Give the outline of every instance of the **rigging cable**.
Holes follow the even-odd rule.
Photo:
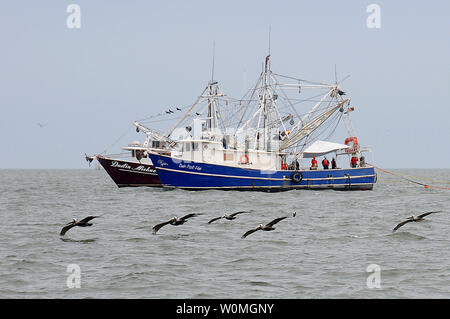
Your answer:
[[[106,148],[105,149],[102,153],[99,154],[106,154],[106,151],[119,142],[128,132],[133,126],[129,126],[125,132],[113,143]]]
[[[412,183],[414,183],[423,186],[427,189],[430,188],[434,188],[450,190],[450,187],[437,186],[433,185],[426,184],[421,182],[415,181],[406,177],[402,174],[398,173],[396,173],[386,170],[380,168],[372,164],[368,164],[370,165],[382,172],[387,173],[392,175],[397,176]]]

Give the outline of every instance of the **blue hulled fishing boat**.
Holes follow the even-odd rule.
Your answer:
[[[208,189],[280,191],[295,189],[325,189],[348,190],[371,190],[375,182],[376,176],[373,167],[320,170],[264,170],[212,164],[201,162],[181,160],[168,156],[149,154],[158,172],[160,179],[165,187],[169,187],[196,190]]]
[[[197,190],[207,189],[280,191],[298,189],[372,190],[377,178],[374,168],[365,162],[364,153],[371,150],[360,146],[350,121],[349,115],[354,109],[350,104],[350,98],[345,98],[346,93],[341,90],[337,81],[333,84],[318,83],[274,73],[270,67],[270,54],[265,58],[265,66],[256,83],[239,102],[242,106],[235,115],[234,125],[226,127],[221,121],[222,117],[217,106],[220,96],[215,88],[216,82],[210,81],[208,94],[204,96],[208,101],[206,108],[198,111],[195,103],[188,112],[199,115],[184,127],[183,118],[175,126],[178,130],[169,132],[169,137],[177,141],[168,155],[149,151],[149,156],[164,187]],[[330,139],[341,121],[345,123],[348,136],[343,144],[331,142]],[[302,111],[296,107],[305,102],[314,102],[314,106]],[[303,98],[303,92],[317,89],[321,93]],[[294,83],[286,84],[280,83],[280,78],[289,79]],[[324,156],[320,169],[316,158]],[[325,157],[330,155],[334,158],[330,161]],[[294,90],[297,97],[291,97]]]

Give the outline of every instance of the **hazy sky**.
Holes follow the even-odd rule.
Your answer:
[[[351,75],[342,85],[356,107],[353,122],[361,144],[373,147],[375,164],[387,168],[450,168],[450,1],[169,1],[100,1],[31,1],[5,0],[0,2],[0,168],[86,168],[84,154],[100,153],[129,129],[128,133],[112,150],[116,151],[133,140],[144,138],[130,129],[133,122],[174,106],[192,104],[210,78],[212,43],[216,43],[215,74],[225,92],[238,97],[257,79],[268,48],[268,30],[271,25],[272,68],[275,72],[323,82],[333,82],[335,63],[340,77]],[[66,8],[73,2],[81,7],[81,28],[68,29]],[[378,4],[381,10],[381,28],[367,28],[366,19],[370,14],[366,10],[370,3]],[[37,123],[47,124],[43,129]]]

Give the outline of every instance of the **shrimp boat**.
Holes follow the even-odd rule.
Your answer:
[[[150,152],[167,156],[171,156],[174,147],[178,142],[169,137],[177,135],[179,139],[184,139],[191,135],[192,125],[180,128],[178,124],[191,120],[203,115],[207,108],[204,104],[209,104],[214,103],[216,112],[220,111],[221,104],[233,104],[233,99],[222,93],[218,85],[218,81],[209,81],[196,101],[193,106],[188,106],[189,110],[182,116],[180,121],[170,129],[168,133],[164,134],[137,121],[133,123],[138,133],[141,132],[146,134],[146,138],[144,142],[135,141],[121,149],[125,151],[119,154],[99,154],[91,156],[86,155],[86,159],[90,164],[95,158],[118,187],[136,187],[140,186],[157,187],[162,187],[162,185],[152,161],[149,156]],[[170,115],[182,112],[186,108],[175,107],[164,112],[157,114],[157,116],[169,114]],[[199,110],[194,113],[192,110],[196,106]],[[235,114],[232,106],[230,114]],[[222,118],[219,114],[215,118]],[[226,113],[223,118],[226,119]]]
[[[255,84],[240,101],[242,105],[237,115],[239,119],[236,126],[224,128],[216,124],[220,123],[214,103],[209,103],[207,117],[194,119],[193,134],[187,138],[178,140],[170,155],[151,151],[147,152],[164,187],[197,190],[214,189],[235,190],[283,191],[297,189],[372,190],[377,177],[373,166],[365,163],[364,152],[370,152],[370,148],[360,146],[350,120],[350,113],[355,110],[350,104],[350,98],[345,98],[346,93],[340,89],[338,82],[331,84],[318,83],[274,73],[271,69],[270,53],[266,58],[262,72]],[[329,141],[337,127],[343,120],[349,136],[343,144]],[[324,156],[334,154],[332,169],[325,165],[323,169],[309,163],[310,158],[317,162],[316,157]],[[298,106],[306,102],[314,102],[314,106],[299,110]],[[313,90],[320,92],[302,99],[304,92]],[[344,159],[348,167],[339,168],[337,163],[342,164]],[[282,84],[280,79],[288,79],[292,83]]]
[[[136,141],[121,149],[127,152],[116,154],[111,154],[88,156],[86,154],[86,159],[89,163],[96,159],[101,166],[108,174],[118,187],[136,187],[140,186],[157,187],[162,187],[161,183],[156,171],[148,155],[149,150],[162,154],[170,155],[169,145],[172,141],[155,131],[137,122],[132,123],[136,128],[136,132],[142,132],[146,133],[147,137],[143,143]]]

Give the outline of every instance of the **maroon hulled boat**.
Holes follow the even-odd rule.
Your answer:
[[[171,154],[169,148],[171,140],[157,135],[155,131],[148,128],[137,122],[134,122],[137,132],[141,131],[147,134],[147,140],[142,144],[136,141],[129,145],[122,148],[126,153],[110,155],[104,155],[86,156],[86,160],[90,162],[96,158],[100,164],[109,175],[118,187],[138,187],[142,186],[153,187],[162,187],[159,177],[148,155],[149,151],[165,154]]]
[[[156,171],[150,160],[147,158],[148,162],[136,162],[123,160],[97,155],[96,158],[118,187],[136,187],[140,186],[157,187],[162,187],[161,183]]]

